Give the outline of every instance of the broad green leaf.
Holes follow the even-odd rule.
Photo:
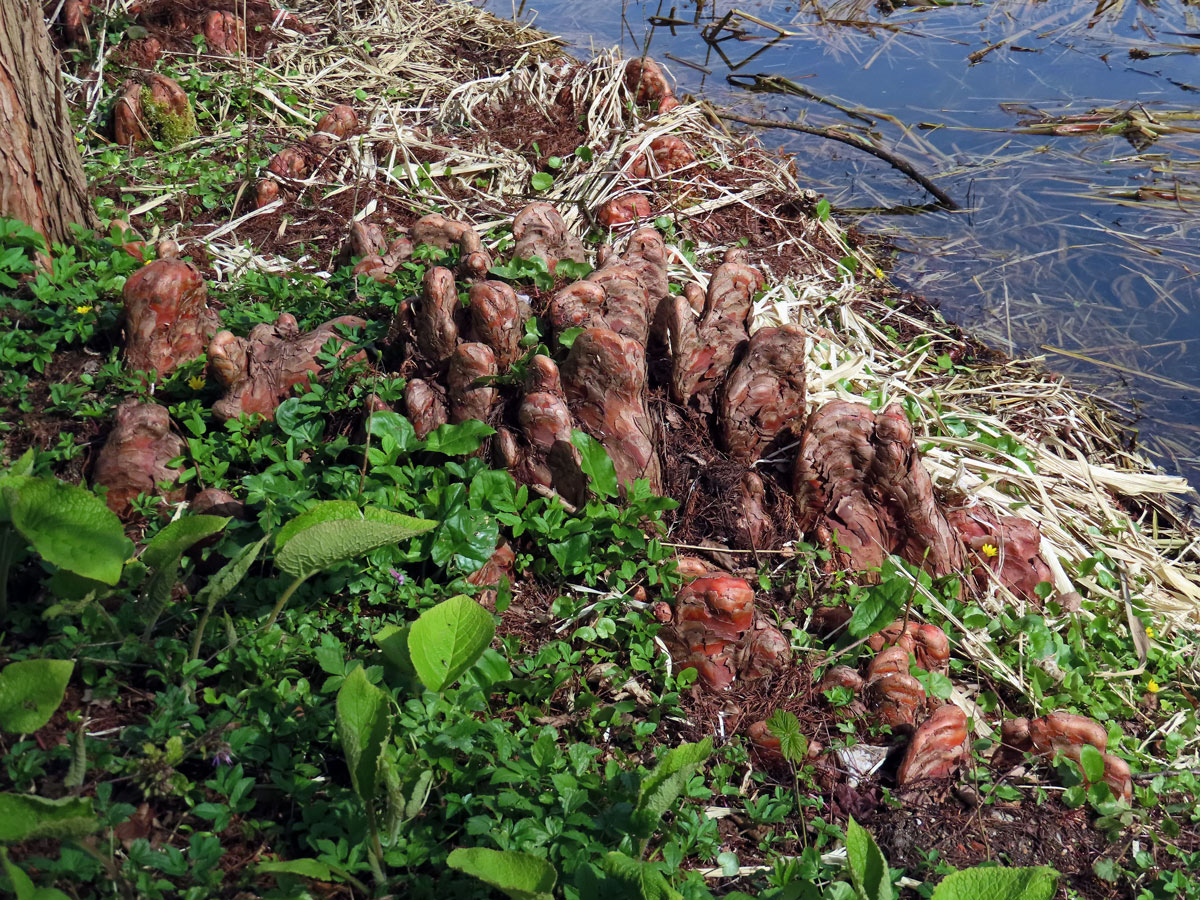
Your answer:
[[[45,560],[58,567],[111,586],[119,581],[124,564],[131,554],[133,545],[125,536],[119,519],[98,496],[82,488],[49,478],[11,477],[4,480],[3,493],[13,525]]]
[[[1093,784],[1101,782],[1104,776],[1105,765],[1102,753],[1095,747],[1090,744],[1084,744],[1081,749],[1080,756],[1080,763],[1085,778],[1088,782]]]
[[[567,348],[571,348],[578,337],[585,329],[581,327],[575,327],[566,329],[559,333],[558,338],[559,344]]]
[[[100,582],[80,576],[63,569],[59,569],[43,582],[44,587],[58,600],[72,602],[79,602],[90,596],[95,598],[112,592],[112,588]]]
[[[1098,858],[1093,861],[1092,866],[1092,870],[1096,877],[1104,881],[1115,884],[1120,880],[1121,874],[1121,870],[1116,860],[1109,858]]]
[[[320,522],[304,529],[289,539],[275,557],[276,565],[285,572],[298,578],[310,576],[335,564],[356,558],[380,547],[398,542],[436,527],[438,522],[392,513],[377,510],[365,517],[341,519]]]
[[[623,886],[630,897],[636,897],[642,900],[683,900],[682,895],[671,887],[659,868],[654,864],[641,861],[619,852],[608,852],[601,862],[601,866],[606,875]]]
[[[408,642],[411,660],[422,683],[430,690],[441,691],[471,667],[491,642],[495,626],[493,617],[474,600],[464,595],[457,595],[424,612],[410,628]]]
[[[1086,800],[1086,792],[1085,785],[1078,784],[1066,789],[1061,796],[1062,801],[1068,808],[1075,809],[1081,807]]]
[[[0,793],[0,841],[9,843],[42,838],[50,838],[62,840],[80,838],[98,830],[100,823],[92,810],[92,798],[76,797],[65,797],[55,800],[24,794]]]
[[[336,725],[350,773],[353,788],[365,805],[371,805],[377,788],[379,758],[382,747],[390,733],[389,697],[384,691],[369,682],[363,667],[359,666],[348,675],[339,690],[336,699]]]
[[[416,436],[415,430],[409,420],[392,411],[379,411],[371,414],[368,423],[368,429],[373,439],[389,438],[394,442],[396,449],[402,452],[408,452],[418,447],[420,443]]]
[[[484,508],[503,511],[516,511],[517,486],[514,478],[508,471],[498,470],[483,470],[473,475],[469,488],[469,505],[476,509]]]
[[[513,674],[506,658],[497,651],[488,647],[470,670],[473,679],[488,693],[495,684],[512,680]]]
[[[227,517],[206,515],[195,515],[181,518],[170,522],[147,543],[139,560],[149,569],[154,570],[170,565],[195,544],[223,530],[231,519]]]
[[[481,446],[484,438],[495,433],[494,429],[479,420],[471,420],[457,425],[448,424],[440,426],[428,435],[425,440],[425,450],[436,452],[449,456],[459,456],[472,453]]]
[[[303,403],[301,397],[292,397],[283,401],[276,410],[274,421],[285,435],[292,438],[303,446],[315,443],[324,431],[324,419],[312,404]]]
[[[932,900],[1050,900],[1056,894],[1059,874],[1055,869],[1044,866],[1018,868],[994,867],[977,867],[952,873],[940,882],[932,896]]]
[[[5,849],[0,846],[0,863],[11,881],[16,900],[70,900],[69,896],[56,889],[39,887],[35,886],[31,878],[18,866],[9,860]]]
[[[319,860],[311,858],[300,858],[298,859],[262,862],[255,866],[255,870],[261,873],[288,874],[327,882],[331,880],[333,873],[327,864]]]
[[[0,729],[11,733],[29,734],[43,727],[60,705],[74,666],[73,660],[33,659],[9,663],[0,673]]]
[[[142,640],[148,641],[159,618],[171,600],[173,589],[179,579],[182,554],[200,541],[220,532],[230,522],[230,517],[196,515],[172,521],[149,541],[139,561],[152,571],[139,596],[138,611],[146,622]]]
[[[852,637],[861,638],[875,633],[890,624],[905,605],[913,589],[910,581],[900,575],[894,575],[878,584],[870,586],[854,609],[847,630]]]
[[[808,752],[808,742],[806,738],[801,732],[797,717],[789,711],[778,709],[766,721],[767,728],[772,735],[780,740],[780,751],[787,760],[793,764],[798,765],[804,762]]]
[[[499,541],[499,521],[492,515],[482,510],[460,505],[447,515],[440,524],[430,552],[431,558],[437,565],[444,566],[452,562],[463,572],[470,573],[479,569],[491,558]]]
[[[847,857],[851,881],[860,900],[892,900],[894,893],[890,874],[887,862],[872,836],[851,817],[847,823],[846,838]]]
[[[387,661],[405,675],[416,674],[409,652],[408,643],[410,625],[397,625],[389,624],[382,628],[372,636],[372,640],[380,649]]]
[[[323,522],[342,520],[356,520],[364,517],[361,509],[355,501],[343,500],[319,502],[282,526],[276,535],[274,550],[278,553],[296,535],[307,528]]]
[[[527,853],[512,851],[499,851],[486,848],[457,848],[448,855],[447,864],[452,868],[474,877],[495,888],[514,900],[550,900],[557,878],[555,867],[545,860]]]
[[[712,753],[712,738],[706,738],[700,742],[681,745],[667,752],[659,763],[643,780],[633,815],[633,820],[636,833],[640,838],[647,838],[655,831],[662,816],[676,801],[683,791],[688,781]]]
[[[564,575],[573,575],[588,562],[592,541],[590,533],[580,533],[571,536],[568,540],[549,544],[547,548]]]
[[[560,259],[555,270],[555,276],[561,278],[571,281],[583,280],[587,276],[594,270],[591,264],[584,262],[579,262],[569,259]]]
[[[571,433],[571,443],[580,451],[581,459],[580,466],[583,472],[589,476],[592,489],[601,498],[611,498],[617,496],[617,476],[611,458],[601,443],[579,429],[573,429]]]

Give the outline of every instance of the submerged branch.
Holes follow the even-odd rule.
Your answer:
[[[826,138],[844,143],[871,154],[886,162],[916,182],[938,200],[940,206],[949,210],[962,209],[947,193],[918,171],[913,165],[902,158],[879,148],[867,141],[852,134],[829,128],[820,128],[793,123],[750,117],[714,109],[713,111],[719,118],[757,127],[780,128]]]

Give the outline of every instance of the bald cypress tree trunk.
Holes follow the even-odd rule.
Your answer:
[[[21,219],[51,241],[67,242],[71,236],[68,225],[75,223],[90,227],[95,224],[87,192],[82,162],[75,144],[62,85],[59,57],[49,37],[39,0],[0,0],[3,11],[0,15],[0,216]]]

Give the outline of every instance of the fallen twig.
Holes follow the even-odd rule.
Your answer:
[[[919,172],[906,160],[879,148],[858,136],[830,128],[820,128],[791,123],[745,116],[720,110],[713,108],[713,113],[720,118],[758,127],[781,128],[830,139],[847,144],[875,156],[889,164],[916,182],[937,199],[941,207],[950,210],[957,210],[961,208],[948,194]]]

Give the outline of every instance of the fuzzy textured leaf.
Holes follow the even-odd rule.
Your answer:
[[[356,519],[338,519],[320,522],[304,529],[289,539],[276,556],[276,565],[285,572],[296,577],[306,577],[338,563],[353,559],[385,545],[396,543],[436,527],[438,522],[392,513],[385,516],[376,511],[369,516]]]
[[[432,769],[422,769],[413,778],[409,772],[403,778],[394,766],[384,766],[382,773],[384,778],[386,793],[386,814],[384,824],[384,830],[389,845],[394,845],[405,823],[416,817],[425,806],[431,789],[433,773]]]
[[[24,794],[0,793],[0,841],[9,843],[42,838],[50,838],[62,840],[83,837],[97,830],[100,824],[93,811],[91,798],[79,797],[65,797],[55,800]]]
[[[1049,900],[1056,894],[1059,875],[1058,870],[1045,866],[1016,868],[996,867],[977,867],[952,873],[940,882],[932,896],[932,900],[1013,900]]]
[[[62,702],[66,687],[74,668],[74,661],[49,659],[34,659],[9,663],[0,672],[0,729],[11,733],[28,734],[36,731],[45,725]]]
[[[372,803],[378,782],[378,764],[381,750],[390,733],[389,699],[386,693],[369,681],[363,668],[359,665],[346,678],[338,692],[336,702],[336,725],[351,776],[352,786],[365,805]]]
[[[643,780],[633,815],[634,828],[639,837],[647,838],[654,832],[662,816],[677,800],[691,778],[712,752],[712,738],[706,738],[700,742],[681,745],[667,752],[659,763]]]
[[[196,543],[220,532],[231,521],[230,517],[203,515],[195,515],[178,519],[169,523],[147,543],[139,560],[147,567],[153,570],[168,566]]]
[[[119,581],[124,564],[131,554],[133,545],[125,536],[120,520],[98,496],[82,488],[49,478],[9,477],[3,483],[4,500],[13,525],[45,560],[58,567],[111,586]]]
[[[474,664],[491,642],[495,627],[494,618],[473,599],[464,595],[457,595],[424,612],[410,628],[408,642],[410,657],[420,680],[429,690],[440,691],[453,682]]]
[[[658,867],[653,864],[634,859],[620,852],[609,852],[602,861],[601,865],[605,874],[625,888],[628,896],[641,898],[641,900],[682,900],[682,895],[671,887]]]
[[[892,900],[894,893],[887,861],[872,836],[851,817],[848,822],[846,832],[846,842],[848,865],[852,883],[860,900]],[[995,900],[989,896],[988,900]]]
[[[329,866],[325,863],[313,858],[301,858],[291,860],[269,861],[260,863],[255,867],[256,871],[263,873],[287,874],[329,882],[332,877],[332,872]]]
[[[541,858],[525,853],[513,851],[501,851],[478,848],[457,848],[448,855],[447,864],[452,868],[474,877],[495,888],[514,900],[549,900],[557,879],[557,874],[553,865]]]
[[[207,582],[196,595],[196,601],[205,605],[210,610],[222,601],[243,579],[259,555],[270,536],[265,536],[258,541],[241,548],[233,558],[214,575]]]
[[[289,541],[303,530],[323,522],[342,520],[357,520],[363,518],[362,509],[352,500],[336,500],[317,503],[281,526],[276,535],[275,544],[276,553],[282,550]]]

